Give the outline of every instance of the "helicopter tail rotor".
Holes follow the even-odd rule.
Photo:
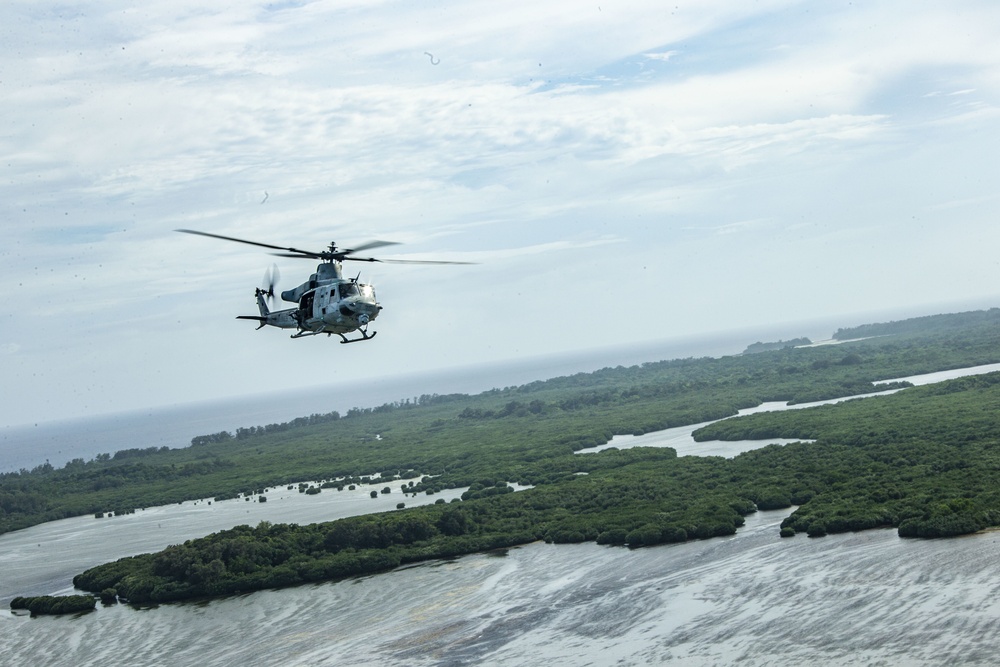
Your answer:
[[[239,316],[238,319],[252,319],[260,321],[261,323],[258,329],[264,327],[271,312],[269,305],[273,306],[274,300],[275,286],[280,276],[277,265],[276,264],[266,270],[263,281],[262,286],[255,289],[255,295],[260,313],[260,317],[254,316]]]
[[[277,264],[273,264],[265,273],[261,291],[262,294],[267,297],[268,301],[273,305],[275,291],[275,287],[280,278],[280,273],[278,269]],[[262,288],[266,285],[266,289]]]

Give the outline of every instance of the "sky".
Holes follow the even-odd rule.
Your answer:
[[[947,2],[778,0],[463,2],[102,0],[86,3],[8,0],[0,30],[0,284],[5,285],[0,342],[3,426],[317,387],[360,385],[379,378],[840,316],[845,327],[877,318],[939,313],[953,305],[1000,306],[997,209],[1000,150],[1000,5],[991,0]],[[265,249],[176,233],[178,227],[313,250],[385,240],[402,243],[372,252],[380,257],[475,262],[451,266],[347,263],[344,272],[373,284],[384,310],[371,327],[378,339],[346,347],[325,336],[290,341],[288,332],[234,319],[257,313],[253,293],[272,262],[281,270],[279,289],[291,289],[316,269],[311,260],[272,257]]]

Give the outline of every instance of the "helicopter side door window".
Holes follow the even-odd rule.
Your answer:
[[[300,312],[301,316],[307,319],[313,317],[313,312],[314,292],[311,292],[304,295],[300,303]]]

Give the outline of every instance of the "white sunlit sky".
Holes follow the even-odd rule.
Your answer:
[[[958,304],[1000,305],[997,208],[1000,149],[1000,5],[993,0],[944,2],[775,0],[462,2],[101,0],[85,3],[8,0],[0,22],[0,280],[4,296],[0,344],[3,391],[0,424],[16,424],[348,382],[782,323],[843,316],[843,326],[876,320],[879,314],[924,315]],[[374,284],[384,310],[372,327],[378,339],[347,347],[326,336],[290,341],[288,331],[255,328],[234,316],[257,314],[252,292],[273,262],[289,290],[314,271],[314,261],[273,257],[261,248],[175,233],[180,227],[314,250],[384,239],[404,244],[372,251],[382,257],[477,262],[463,267],[346,263],[344,272]]]

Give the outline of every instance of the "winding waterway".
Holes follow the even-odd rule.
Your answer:
[[[753,514],[735,536],[636,550],[602,546],[533,544],[503,552],[423,564],[369,577],[144,610],[117,605],[74,617],[38,617],[0,614],[0,664],[51,665],[115,664],[148,665],[462,665],[543,663],[549,665],[804,665],[887,665],[994,664],[1000,643],[995,631],[1000,612],[1000,532],[939,541],[902,540],[893,529],[815,538],[780,539],[777,527],[789,510]],[[70,593],[72,575],[97,563],[151,550],[241,523],[254,525],[261,520],[307,523],[452,497],[460,492],[404,498],[397,482],[390,493],[371,499],[366,488],[308,496],[286,489],[268,491],[268,501],[190,502],[108,519],[84,517],[59,521],[0,536],[0,600],[5,606],[14,595]]]

